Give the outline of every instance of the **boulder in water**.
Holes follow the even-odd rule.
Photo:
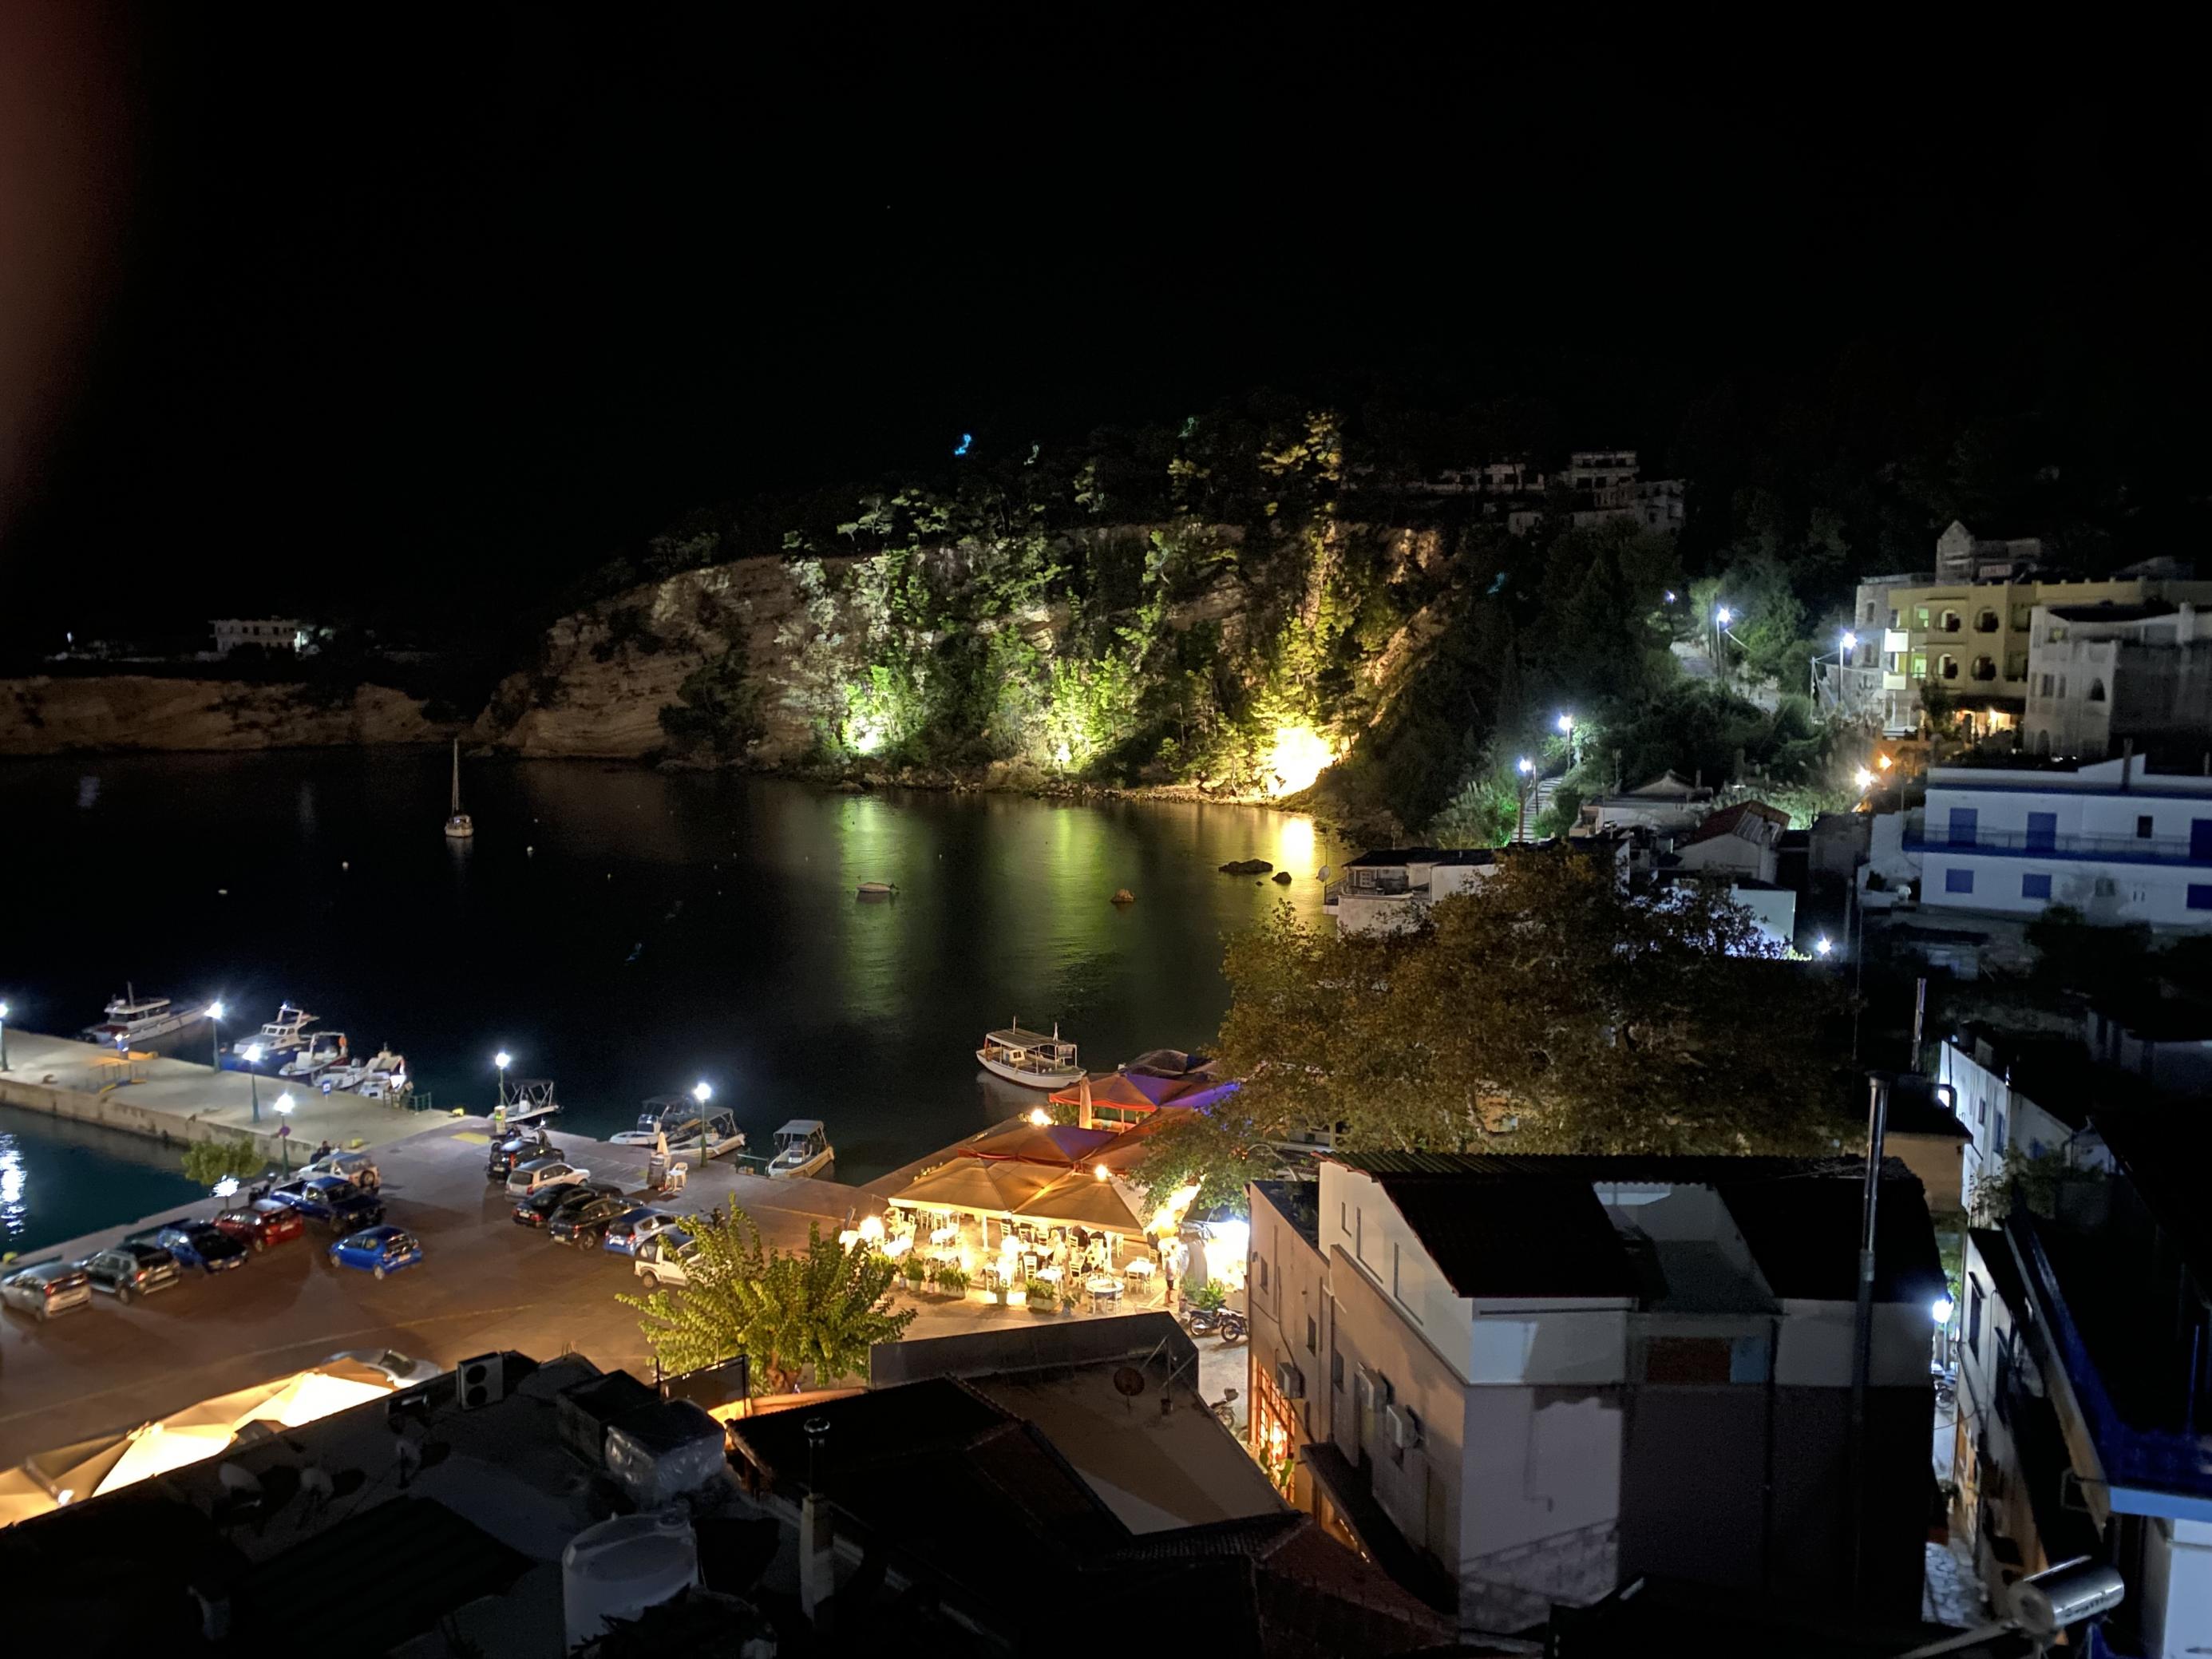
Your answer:
[[[1115,890],[1109,902],[1117,906],[1124,906],[1133,903],[1136,896],[1131,890],[1125,887]]]
[[[1249,859],[1241,860],[1231,860],[1218,866],[1220,872],[1238,875],[1267,875],[1273,867],[1268,860],[1258,859]]]
[[[1290,872],[1286,871],[1281,871],[1275,873],[1273,879],[1277,884],[1290,885],[1293,879]]]

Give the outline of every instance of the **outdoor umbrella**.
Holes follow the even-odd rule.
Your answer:
[[[918,1178],[892,1200],[897,1203],[1001,1216],[1010,1214],[1056,1177],[1054,1170],[1004,1159],[991,1160],[963,1156]]]

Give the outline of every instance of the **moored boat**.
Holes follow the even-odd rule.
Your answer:
[[[146,1042],[178,1032],[200,1023],[207,1017],[204,1008],[180,1009],[165,997],[138,998],[131,988],[123,995],[112,998],[105,1006],[103,1022],[85,1028],[81,1035],[84,1040],[109,1046]]]
[[[1066,1087],[1079,1081],[1084,1073],[1078,1058],[1078,1044],[1060,1039],[1056,1024],[1050,1036],[1020,1028],[1018,1018],[1009,1028],[989,1032],[975,1056],[986,1071],[1023,1086],[1050,1090]]]
[[[458,738],[453,741],[451,803],[449,817],[445,824],[445,835],[450,840],[466,840],[473,837],[472,817],[462,811],[460,796]]]
[[[895,896],[897,890],[893,884],[878,880],[859,882],[857,888],[857,896],[862,898],[880,898]]]
[[[825,1176],[834,1164],[834,1150],[829,1143],[823,1124],[818,1120],[791,1120],[775,1133],[775,1152],[768,1164],[766,1173],[770,1179],[786,1179]]]

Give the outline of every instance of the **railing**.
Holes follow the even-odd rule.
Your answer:
[[[1930,831],[1920,813],[1908,814],[1902,842],[1906,850],[1917,852],[1951,850],[2029,856],[2043,855],[2094,859],[2126,863],[2212,866],[2212,848],[2200,849],[2188,839],[1998,830],[1978,828],[1963,833],[1944,825]]]
[[[2128,1423],[2109,1392],[2070,1312],[2042,1243],[2030,1227],[2007,1230],[2024,1243],[2027,1267],[2036,1280],[2037,1299],[2047,1315],[2047,1329],[2097,1449],[2105,1480],[2113,1485],[2153,1486],[2212,1495],[2212,1449],[2203,1437],[2171,1430],[2137,1428]]]

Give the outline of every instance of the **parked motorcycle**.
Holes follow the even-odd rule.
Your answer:
[[[1249,1334],[1248,1322],[1244,1316],[1224,1308],[1215,1317],[1215,1328],[1225,1346],[1243,1341]]]

